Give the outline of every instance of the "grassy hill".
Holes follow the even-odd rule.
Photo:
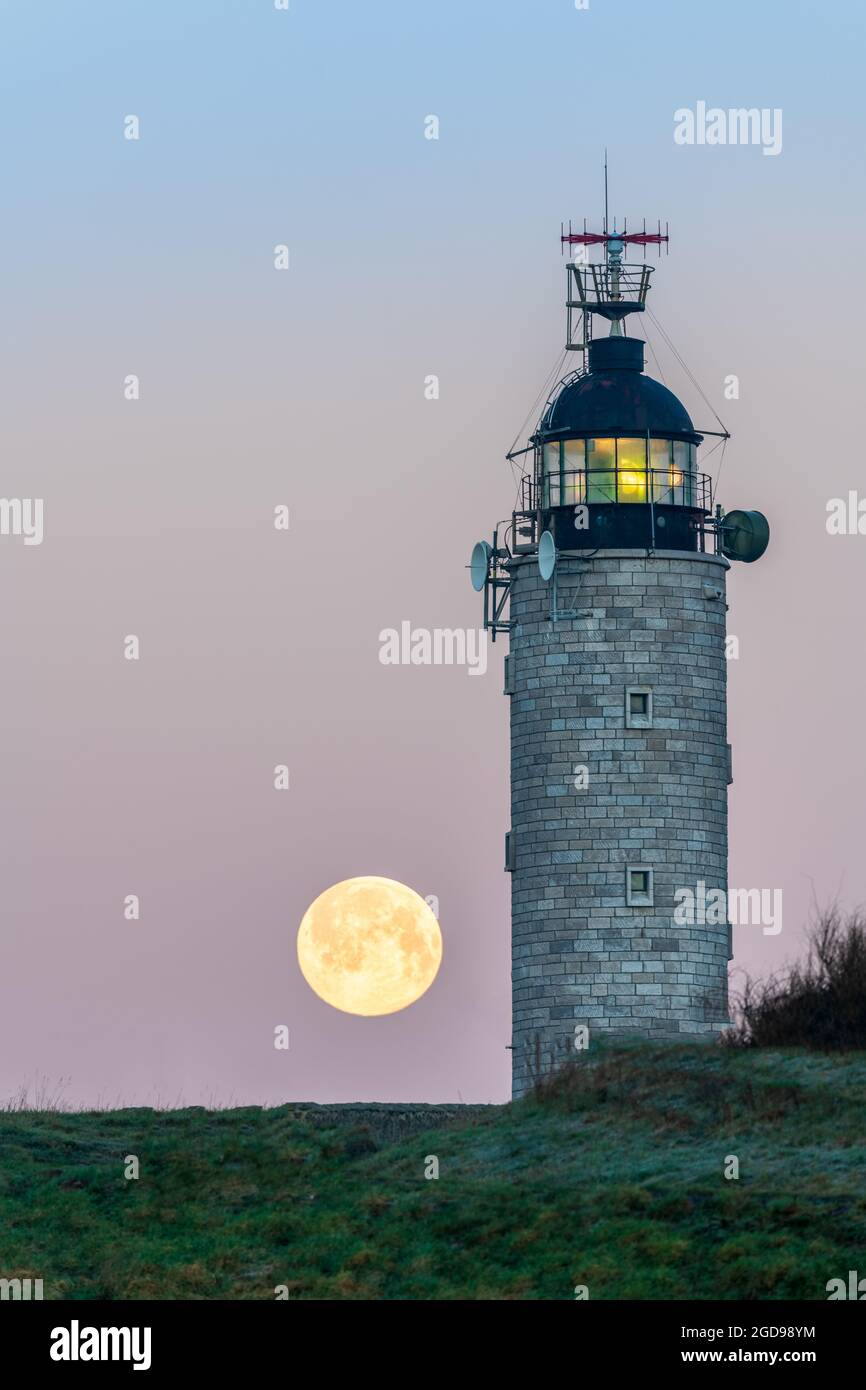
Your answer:
[[[393,1142],[375,1116],[365,1124],[340,1107],[71,1113],[0,1113],[0,1277],[43,1278],[46,1298],[273,1299],[276,1285],[287,1285],[292,1299],[572,1299],[575,1284],[587,1284],[591,1299],[826,1298],[826,1281],[866,1267],[865,1109],[866,1052],[838,1056],[637,1044],[599,1049],[552,1086],[544,1099],[472,1112]],[[140,1159],[141,1177],[127,1181],[123,1162],[131,1153]],[[423,1177],[428,1154],[439,1157],[439,1180]],[[727,1155],[739,1158],[739,1180],[723,1177]]]

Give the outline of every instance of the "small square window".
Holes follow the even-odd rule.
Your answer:
[[[628,866],[626,870],[626,901],[628,906],[653,906],[653,870],[646,866],[638,866]]]
[[[625,700],[626,728],[648,728],[652,727],[653,709],[652,689],[648,687],[626,688]]]

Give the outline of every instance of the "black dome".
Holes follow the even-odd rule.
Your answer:
[[[545,439],[581,436],[605,437],[649,434],[683,438],[696,443],[701,440],[684,406],[669,389],[643,373],[643,340],[623,336],[598,339],[590,345],[589,371],[561,391],[540,426],[539,435]]]

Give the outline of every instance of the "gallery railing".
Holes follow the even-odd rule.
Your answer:
[[[670,467],[659,469],[639,469],[620,466],[602,469],[562,470],[543,476],[540,486],[530,474],[522,478],[521,510],[526,512],[555,507],[588,504],[657,504],[681,506],[710,512],[712,507],[712,479],[706,474],[683,471]]]

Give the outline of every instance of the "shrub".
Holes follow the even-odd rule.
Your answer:
[[[860,908],[844,916],[837,904],[821,912],[810,930],[808,954],[805,961],[794,966],[787,975],[763,981],[748,980],[735,1006],[735,1025],[725,1039],[735,1045],[757,1047],[805,1046],[818,1050],[834,1051],[866,1048],[866,920]]]

